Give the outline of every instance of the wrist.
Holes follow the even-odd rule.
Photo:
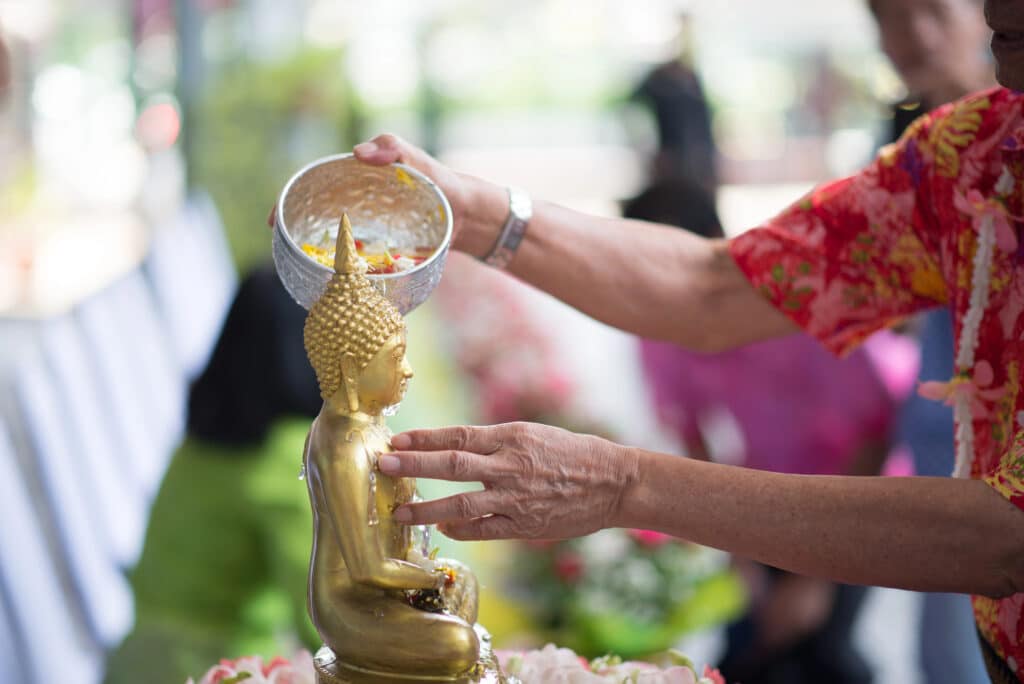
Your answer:
[[[643,472],[644,459],[642,450],[635,447],[630,447],[614,445],[621,452],[614,455],[614,461],[619,464],[618,481],[620,485],[618,493],[618,499],[612,513],[612,519],[608,527],[642,527],[638,522],[643,515],[638,504],[642,503],[645,496]]]
[[[462,213],[459,229],[452,247],[480,259],[492,249],[509,214],[508,192],[505,188],[474,177],[464,176],[463,181],[465,189],[461,203]]]

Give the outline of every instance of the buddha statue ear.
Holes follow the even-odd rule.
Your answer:
[[[342,376],[342,383],[346,398],[347,406],[350,412],[355,412],[359,410],[358,385],[359,368],[355,356],[349,353],[344,353],[341,357],[340,361]]]

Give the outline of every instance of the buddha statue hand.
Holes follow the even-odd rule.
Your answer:
[[[476,621],[477,592],[477,584],[474,576],[468,567],[455,561],[447,559],[436,560],[433,571],[438,574],[440,584],[437,588],[413,590],[405,592],[410,605],[420,610],[436,613],[444,612],[457,616],[471,624]]]
[[[461,618],[471,624],[476,622],[478,603],[478,584],[475,576],[469,567],[452,559],[441,559],[440,565],[446,579],[440,591],[446,611]]]

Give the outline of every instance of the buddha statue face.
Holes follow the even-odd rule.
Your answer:
[[[409,381],[414,375],[406,357],[406,343],[404,331],[392,336],[374,356],[366,367],[356,377],[354,390],[360,411],[372,414],[378,414],[386,408],[400,402],[404,395]],[[342,377],[346,387],[350,381],[348,377]]]
[[[383,409],[400,401],[412,372],[405,358],[405,324],[398,310],[375,289],[366,275],[366,264],[358,257],[348,217],[344,216],[338,233],[334,274],[320,298],[311,307],[305,323],[304,338],[306,350],[319,382],[322,396],[325,400],[352,413],[379,414]]]

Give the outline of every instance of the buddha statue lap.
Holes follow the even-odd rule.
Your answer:
[[[377,468],[377,456],[391,449],[383,412],[400,401],[413,374],[405,355],[405,324],[398,310],[374,289],[357,254],[347,216],[339,230],[332,278],[323,294],[310,309],[305,326],[305,344],[325,401],[308,434],[303,462],[314,519],[314,535],[309,578],[308,608],[313,622],[325,644],[315,659],[319,682],[398,682],[412,680],[471,682],[502,682],[486,632],[477,625],[477,582],[470,569],[452,560],[434,560],[413,544],[413,529],[394,521],[392,511],[415,496],[415,479],[386,477]]]

